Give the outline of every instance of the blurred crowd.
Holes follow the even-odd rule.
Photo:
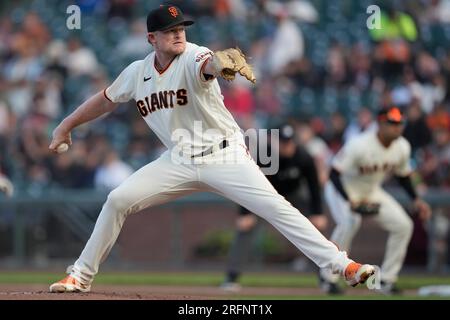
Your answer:
[[[214,0],[173,0],[167,2],[178,6],[198,22],[188,30],[188,39],[215,50],[238,45],[249,56],[258,80],[256,87],[239,78],[231,83],[221,81],[225,103],[243,129],[272,127],[275,122],[288,120],[295,124],[299,140],[317,160],[322,181],[326,179],[329,160],[345,141],[360,132],[375,127],[374,114],[381,107],[394,104],[403,109],[408,119],[404,135],[412,143],[414,164],[418,171],[416,182],[424,186],[450,188],[450,52],[446,46],[450,33],[450,0],[390,1],[322,1]],[[123,106],[112,114],[77,129],[73,133],[73,145],[69,152],[56,156],[49,154],[48,149],[52,130],[61,119],[92,94],[104,89],[130,61],[144,57],[152,50],[146,39],[145,11],[162,2],[137,0],[47,1],[12,1],[10,6],[1,5],[0,17],[0,173],[10,177],[18,190],[36,195],[48,188],[94,188],[111,190],[135,170],[156,158],[162,152],[162,145],[147,127],[132,103]],[[74,2],[81,8],[81,30],[65,29],[66,7]],[[368,2],[380,3],[382,29],[369,29],[366,23]],[[442,31],[440,41],[435,38],[435,30]]]

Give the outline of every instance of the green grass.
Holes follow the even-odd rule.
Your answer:
[[[211,286],[218,287],[223,280],[223,274],[218,272],[127,272],[102,272],[95,279],[95,284],[126,285],[149,285],[172,286]],[[256,295],[230,294],[222,299],[245,300],[349,300],[431,300],[449,299],[449,297],[441,297],[435,296],[423,297],[412,294],[399,296],[386,296],[366,293],[358,295],[358,290],[362,293],[367,289],[363,287],[356,287],[352,293],[347,289],[347,294],[342,296],[308,295],[291,295],[287,294],[275,295]],[[244,287],[267,287],[290,288],[317,288],[317,279],[315,274],[279,273],[247,273],[242,277],[241,282]],[[5,271],[0,273],[0,284],[43,284],[47,285],[62,278],[64,273],[34,272],[23,272]],[[450,276],[420,275],[401,275],[399,282],[400,288],[408,290],[418,289],[419,287],[431,285],[450,285]]]
[[[217,286],[223,281],[223,274],[219,273],[181,272],[163,272],[141,273],[132,272],[128,273],[118,272],[116,273],[107,272],[99,274],[96,278],[96,283],[100,284],[131,285],[156,285]],[[313,288],[317,286],[317,277],[313,274],[304,274],[288,273],[284,274],[266,273],[246,273],[242,278],[242,285],[248,287],[275,287],[298,288]],[[13,283],[46,284],[50,283],[61,278],[64,274],[41,272],[0,272],[0,283],[7,284]],[[440,277],[436,276],[418,275],[405,275],[400,277],[398,284],[402,289],[416,289],[422,286],[433,285],[450,285],[450,276],[444,276]]]

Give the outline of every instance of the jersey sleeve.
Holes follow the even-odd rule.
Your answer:
[[[193,54],[189,57],[189,72],[190,76],[194,78],[193,80],[200,86],[206,86],[215,78],[213,77],[206,79],[203,73],[205,67],[208,62],[208,59],[213,56],[213,52],[209,49],[205,47],[199,47],[193,50]]]
[[[357,139],[352,139],[344,145],[338,152],[335,156],[332,161],[332,167],[341,173],[346,172],[352,171],[357,166],[358,152],[358,146]]]
[[[412,170],[410,159],[411,151],[411,147],[409,143],[406,139],[402,139],[401,150],[402,154],[401,159],[399,164],[396,168],[395,171],[395,175],[403,177],[411,174]]]
[[[135,97],[136,85],[136,81],[138,74],[138,72],[141,61],[135,61],[123,70],[120,74],[110,86],[104,90],[104,94],[106,98],[112,102],[117,103],[123,103],[129,101]]]

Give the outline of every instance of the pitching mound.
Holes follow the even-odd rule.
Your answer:
[[[199,286],[195,287],[185,286],[156,286],[102,285],[94,285],[91,293],[66,293],[62,294],[48,293],[48,285],[6,284],[0,286],[0,300],[216,300],[233,299],[243,297],[251,297],[261,299],[272,299],[275,297],[305,298],[312,297],[327,297],[324,293],[317,288],[283,288],[253,287],[243,288],[237,292],[228,292],[216,287],[209,287]],[[375,295],[376,293],[372,291],[361,289],[352,289],[348,288],[347,294],[362,296],[369,295]],[[408,295],[416,295],[415,291],[405,292]]]

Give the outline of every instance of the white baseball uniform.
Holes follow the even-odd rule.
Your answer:
[[[168,149],[157,159],[137,171],[110,193],[101,211],[92,234],[80,256],[72,270],[72,276],[85,283],[90,283],[97,272],[100,264],[106,257],[116,240],[126,217],[144,208],[165,203],[178,197],[198,191],[211,191],[222,195],[243,206],[267,220],[307,256],[322,268],[330,268],[334,272],[342,274],[348,264],[352,262],[344,251],[339,251],[333,243],[329,241],[296,209],[274,189],[254,161],[248,154],[241,131],[231,115],[225,107],[217,79],[205,80],[202,70],[207,60],[212,54],[211,50],[188,42],[186,50],[175,58],[165,70],[160,73],[155,67],[155,52],[150,53],[145,59],[130,64],[104,92],[106,97],[113,102],[124,102],[134,99],[138,110],[148,125],[153,130]],[[214,152],[193,159],[202,159],[200,163],[191,161],[193,156],[211,149]],[[223,148],[218,147],[225,139],[229,145]],[[174,161],[175,155],[179,155],[183,161]]]
[[[344,188],[350,200],[357,202],[364,200],[380,204],[380,211],[374,218],[389,234],[384,260],[381,269],[381,279],[388,282],[395,282],[402,266],[413,229],[413,224],[410,218],[398,202],[381,187],[386,176],[392,173],[398,176],[406,176],[411,173],[410,160],[410,144],[405,138],[401,137],[397,139],[388,147],[383,146],[377,136],[377,130],[363,133],[347,142],[336,155],[332,162],[332,166],[341,173],[340,177]],[[361,215],[352,212],[349,204],[338,191],[332,182],[328,181],[325,186],[325,198],[336,226],[332,234],[331,240],[337,244],[341,250],[350,251],[351,241],[361,225]],[[338,280],[334,275],[330,275],[327,270],[321,270],[322,276],[329,281],[334,282]]]

